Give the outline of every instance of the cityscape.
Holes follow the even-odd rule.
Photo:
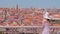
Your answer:
[[[16,8],[0,8],[0,26],[2,31],[3,31],[3,34],[9,33],[12,34],[12,33],[17,34],[18,33],[22,34],[24,31],[27,32],[27,33],[24,34],[28,34],[28,32],[31,32],[31,34],[33,34],[35,30],[35,32],[38,32],[38,33],[35,33],[35,34],[38,34],[39,32],[42,31],[42,29],[39,29],[41,26],[43,26],[44,16],[43,15],[44,15],[44,12],[45,10],[49,13],[50,16],[53,16],[54,18],[60,18],[60,9],[56,9],[56,8],[50,9],[50,8],[44,9],[44,8],[19,8],[19,6],[18,5],[16,5]],[[59,22],[58,24],[55,24],[53,23],[50,26],[60,26]],[[19,31],[20,30],[22,33],[19,32],[16,32],[18,30]],[[5,30],[8,29],[8,32]],[[57,16],[54,16],[56,14]],[[9,32],[10,30],[11,32]],[[31,31],[33,31],[32,33]],[[15,31],[16,33],[14,33]],[[30,30],[32,30],[30,31]],[[53,29],[53,28],[52,28]],[[58,28],[57,28],[58,29]],[[28,30],[27,29],[28,29]],[[4,31],[5,31],[5,32]]]
[[[35,0],[34,2],[33,0],[27,0],[27,1],[24,0],[23,2],[22,0],[6,0],[6,1],[4,0],[4,1],[2,0],[0,1],[0,34],[60,34],[60,8],[59,7],[60,7],[60,5],[58,4],[59,1],[49,1],[47,0],[47,1],[38,0],[37,1]],[[41,6],[42,8],[40,8]],[[22,6],[20,7],[20,6]],[[2,1],[3,1],[3,2]],[[3,3],[4,2],[4,3]],[[43,2],[44,2],[44,3]],[[46,2],[46,3],[45,3]],[[56,5],[55,4],[56,4]],[[12,6],[12,7],[11,6]]]

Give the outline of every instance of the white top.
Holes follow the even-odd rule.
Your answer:
[[[48,15],[49,17],[49,13],[47,12],[46,12],[45,11],[44,18],[49,18]]]

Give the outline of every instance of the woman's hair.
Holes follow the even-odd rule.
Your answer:
[[[46,20],[49,21],[49,19]]]

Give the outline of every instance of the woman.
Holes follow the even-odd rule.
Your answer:
[[[43,22],[43,29],[42,34],[50,34],[50,28],[49,27],[50,23],[48,21],[50,20],[46,19],[48,20],[44,19]]]

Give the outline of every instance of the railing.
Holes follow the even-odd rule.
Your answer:
[[[2,32],[2,34],[7,34],[5,33],[12,34],[20,34],[25,33],[25,34],[29,33],[34,34],[41,34],[42,30],[43,30],[42,27],[43,26],[1,26],[0,28],[13,28],[11,29],[7,31],[7,30]],[[50,26],[50,30],[51,28],[50,33],[51,34],[60,34],[60,26]],[[15,28],[15,29],[14,30],[14,28]]]

